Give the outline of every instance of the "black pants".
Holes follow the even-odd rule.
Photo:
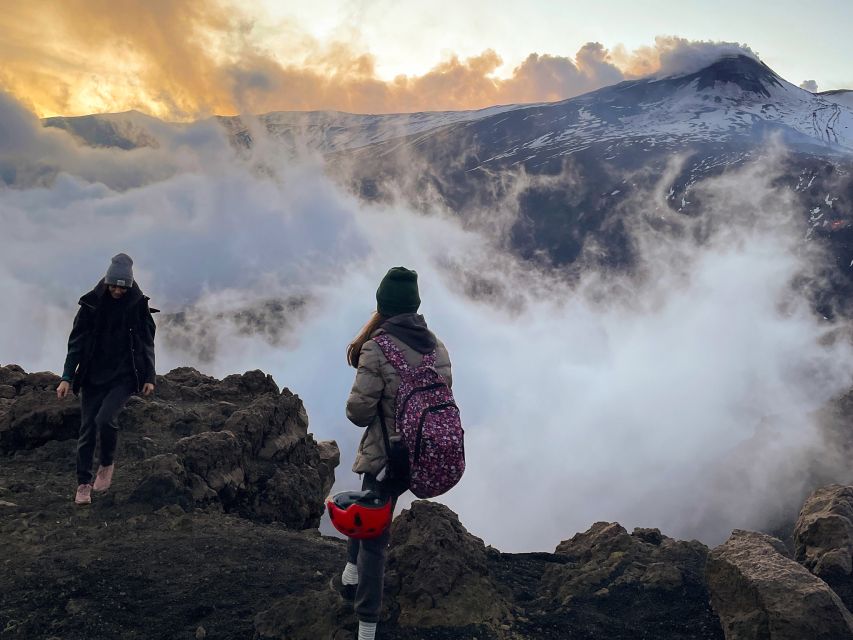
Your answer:
[[[77,451],[77,477],[79,485],[92,483],[92,466],[97,434],[100,436],[100,464],[104,466],[112,465],[116,448],[118,430],[117,417],[136,387],[135,381],[121,378],[104,385],[86,385],[81,388],[81,425],[78,438]]]
[[[390,526],[379,538],[359,540],[348,539],[347,555],[348,561],[357,565],[359,579],[354,600],[354,610],[359,620],[367,622],[378,622],[381,607],[384,584],[384,577],[387,549],[390,538]],[[396,505],[397,499],[406,489],[381,487],[374,477],[364,473],[362,490],[378,490],[392,497],[392,514]]]

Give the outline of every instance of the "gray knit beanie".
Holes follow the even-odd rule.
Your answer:
[[[127,254],[119,253],[113,257],[104,279],[105,284],[125,287],[130,288],[133,284],[133,273],[132,269],[133,261]]]

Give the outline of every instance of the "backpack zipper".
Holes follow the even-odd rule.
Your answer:
[[[414,463],[418,462],[420,454],[422,434],[423,425],[426,418],[427,414],[437,412],[451,407],[456,408],[458,413],[458,407],[453,401],[448,403],[445,403],[428,408],[421,416],[417,433],[414,457]]]
[[[416,388],[409,392],[404,401],[401,408],[396,412],[400,415],[404,415],[408,403],[412,397],[415,393],[422,392],[446,386],[446,383],[440,382],[425,386]]]

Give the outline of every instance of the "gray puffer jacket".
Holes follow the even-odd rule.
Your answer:
[[[385,465],[386,454],[378,412],[380,404],[390,436],[394,432],[397,391],[401,381],[392,364],[388,361],[372,337],[364,343],[361,352],[356,377],[346,405],[346,413],[349,420],[359,427],[367,427],[360,443],[353,468],[354,473],[377,475]],[[447,350],[441,341],[436,338],[436,370],[446,381],[452,387],[451,364]],[[425,355],[389,332],[390,336],[401,350],[410,366],[417,366]],[[388,322],[411,322],[411,318],[396,316]],[[371,335],[375,337],[387,331],[380,328]],[[426,327],[421,316],[407,314],[422,323]]]

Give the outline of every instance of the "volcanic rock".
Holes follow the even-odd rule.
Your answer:
[[[324,498],[332,486],[339,455],[335,442],[316,443],[308,431],[308,417],[301,400],[287,389],[280,391],[271,377],[258,370],[227,377],[221,381],[184,366],[157,378],[156,393],[152,398],[131,397],[119,418],[120,431],[116,483],[134,482],[126,497],[129,504],[157,509],[172,503],[188,510],[195,506],[214,506],[255,520],[280,521],[293,528],[315,528],[324,510]],[[73,466],[73,455],[56,453],[63,441],[71,445],[78,434],[80,415],[79,403],[73,397],[59,401],[54,392],[61,378],[51,373],[28,374],[15,364],[0,368],[0,397],[14,392],[14,398],[0,398],[0,453],[32,452],[32,457]]]
[[[16,451],[36,448],[52,440],[76,439],[80,421],[80,409],[77,403],[59,401],[54,392],[61,379],[57,375],[47,372],[28,374],[18,365],[0,366],[0,454],[7,454]]]
[[[498,625],[509,617],[510,607],[506,599],[508,595],[497,584],[490,572],[487,560],[489,551],[482,540],[470,534],[460,522],[458,516],[443,504],[426,501],[414,501],[409,510],[404,510],[392,524],[390,549],[387,566],[386,591],[395,601],[399,611],[397,621],[403,627],[461,627],[469,625]]]
[[[146,637],[255,637],[260,639],[329,638],[352,640],[357,624],[353,611],[329,590],[329,578],[345,566],[345,541],[319,535],[316,527],[340,457],[335,442],[314,442],[301,400],[259,370],[218,380],[185,367],[159,377],[154,397],[132,397],[119,418],[120,433],[113,486],[84,508],[74,505],[74,452],[79,410],[73,398],[60,403],[54,395],[58,377],[48,373],[29,374],[14,365],[0,368],[0,568],[0,634],[4,639],[136,637],[144,620]],[[573,640],[723,640],[723,625],[710,605],[705,568],[709,550],[699,543],[672,540],[656,529],[636,529],[630,534],[617,523],[599,523],[559,545],[554,553],[499,553],[468,532],[451,510],[436,502],[416,501],[392,523],[380,633],[385,639]],[[850,638],[849,612],[823,581],[783,554],[781,543],[757,534],[738,533],[714,553],[716,564],[706,571],[714,586],[714,599],[731,638]],[[843,519],[849,519],[849,487],[829,488],[814,495],[803,509],[797,537],[803,562],[826,579],[846,561]]]
[[[144,478],[135,488],[129,498],[130,502],[148,504],[157,509],[167,505],[176,504],[188,511],[193,504],[215,499],[217,495],[212,490],[207,493],[194,494],[185,468],[176,454],[161,454],[148,459],[146,463],[148,468]]]
[[[713,606],[720,618],[728,640],[853,640],[853,618],[839,598],[825,583],[791,558],[782,541],[764,534],[735,529],[728,541],[711,552],[707,567],[707,578]]]
[[[562,563],[553,563],[544,571],[541,582],[543,598],[551,610],[569,612],[588,627],[597,628],[599,634],[614,636],[614,631],[601,624],[617,611],[626,629],[643,629],[650,637],[683,638],[722,638],[719,624],[708,603],[708,595],[704,580],[704,569],[709,549],[697,541],[678,541],[665,536],[657,529],[636,528],[631,535],[618,523],[597,522],[587,531],[559,544],[555,553]]]
[[[73,397],[60,401],[54,393],[60,378],[50,373],[29,374],[15,365],[0,367],[0,396],[15,394],[13,398],[0,397],[0,629],[3,639],[57,638],[192,637],[202,628],[207,637],[252,637],[254,616],[290,592],[305,594],[324,587],[346,553],[342,540],[321,538],[315,528],[340,455],[334,442],[316,443],[308,431],[307,415],[300,399],[259,371],[218,380],[185,367],[158,377],[154,397],[131,397],[118,419],[120,432],[113,483],[108,492],[94,495],[92,504],[81,508],[73,503],[76,435],[79,427],[79,402]]]
[[[815,575],[825,581],[841,598],[849,610],[853,611],[853,486],[836,485],[819,488],[807,500],[802,508],[794,530],[794,539],[796,550],[795,558]]]
[[[152,476],[144,478],[134,495],[138,498],[150,493],[150,486],[164,483],[178,505],[184,503],[189,494],[197,505],[216,501],[227,511],[235,511],[248,518],[270,522],[281,521],[294,528],[317,527],[324,508],[324,499],[334,482],[334,469],[339,459],[336,443],[328,442],[318,445],[308,433],[307,415],[300,399],[285,388],[280,394],[271,377],[257,371],[240,376],[229,376],[220,382],[183,367],[167,375],[165,395],[169,401],[162,409],[145,415],[145,422],[168,422],[174,434],[191,433],[175,442],[172,448],[177,457],[163,468],[162,461],[153,461]],[[184,411],[175,411],[183,403],[190,403]]]
[[[254,620],[256,640],[314,640],[318,638],[336,640],[351,639],[355,637],[350,631],[357,628],[357,622],[352,612],[352,608],[327,588],[300,594],[295,594],[277,601],[272,607],[258,614]]]

